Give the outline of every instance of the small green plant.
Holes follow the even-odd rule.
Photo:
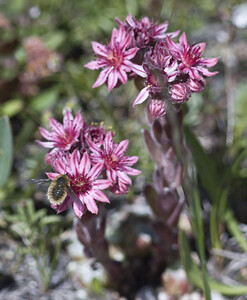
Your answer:
[[[43,291],[47,291],[57,262],[61,246],[59,224],[62,217],[55,215],[48,216],[45,209],[36,210],[32,200],[28,200],[22,205],[18,205],[15,214],[9,214],[6,216],[6,220],[10,227],[10,230],[21,238],[22,244],[19,249],[21,256],[24,256],[29,253],[34,259],[41,277]]]

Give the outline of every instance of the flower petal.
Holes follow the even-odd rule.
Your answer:
[[[136,54],[136,53],[139,49],[138,47],[134,47],[132,48],[131,48],[128,50],[124,52],[124,58],[129,60],[133,58]]]
[[[98,179],[100,180],[95,180],[92,184],[92,186],[97,188],[98,189],[104,189],[108,188],[111,184],[112,182],[111,180],[103,179]]]
[[[216,65],[217,61],[218,63],[219,57],[217,58],[205,58],[201,59],[200,63],[198,64],[203,65],[207,67],[211,67],[215,65]]]
[[[103,168],[104,164],[103,160],[102,162],[100,162],[94,165],[89,172],[88,171],[87,177],[91,179],[89,180],[93,180],[99,176]]]
[[[81,201],[74,201],[73,204],[73,208],[75,213],[78,218],[81,218],[84,212],[86,211],[85,206]]]
[[[81,114],[81,113],[80,109],[77,113],[77,114],[73,122],[74,129],[75,129],[79,134],[81,130],[85,129],[85,125],[84,120]]]
[[[123,63],[125,65],[126,65],[131,68],[132,71],[138,75],[144,78],[148,77],[147,76],[147,75],[142,66],[140,65],[135,64],[128,60],[124,60]]]
[[[87,193],[84,197],[84,201],[88,210],[93,213],[97,214],[98,212],[98,208],[96,203],[92,196],[88,194]]]
[[[131,184],[132,182],[128,175],[124,172],[120,171],[116,171],[118,177],[120,181],[124,183],[125,184]]]
[[[45,139],[50,140],[51,140],[52,136],[51,132],[50,132],[47,130],[41,127],[39,127],[39,130],[41,134]]]
[[[109,52],[108,48],[106,46],[94,41],[92,41],[92,47],[94,52],[100,56],[107,57]]]
[[[79,165],[79,172],[80,174],[84,174],[87,175],[89,171],[91,166],[91,162],[89,156],[87,152],[84,153]]]
[[[97,145],[91,141],[89,139],[87,142],[89,146],[90,150],[91,152],[92,150],[92,152],[97,154],[102,152],[101,148]]]
[[[201,67],[198,66],[197,69],[198,70],[205,76],[213,76],[219,73],[217,71],[215,72],[211,72],[205,68]]]
[[[99,75],[96,81],[93,85],[92,88],[98,87],[99,86],[105,83],[110,72],[112,71],[113,67],[109,67],[107,68],[102,70]]]
[[[47,175],[49,179],[53,180],[58,176],[61,174],[57,173],[46,172],[46,176]]]
[[[138,175],[142,173],[141,171],[127,166],[124,166],[124,169],[123,169],[126,174],[134,176],[132,175]]]
[[[78,176],[79,166],[79,161],[80,157],[79,159],[80,154],[78,150],[75,149],[72,154],[70,158],[70,164],[71,164],[70,166],[72,174],[76,177]]]
[[[127,194],[129,190],[129,184],[126,184],[120,181],[119,181],[118,185],[119,189],[116,194]]]
[[[149,86],[148,86],[144,88],[139,92],[139,93],[134,102],[132,106],[134,107],[135,105],[143,103],[149,96]]]
[[[95,200],[102,202],[110,203],[109,199],[107,197],[102,191],[98,190],[92,190],[91,193],[90,193]]]
[[[51,163],[51,164],[55,171],[61,174],[65,174],[68,173],[70,174],[68,175],[73,175],[69,173],[72,173],[71,172],[67,172],[67,170],[66,166],[62,160],[55,160],[53,159]]]
[[[195,46],[200,48],[200,52],[203,53],[205,49],[206,45],[205,41],[204,43],[199,43],[196,45]]]
[[[181,45],[185,47],[185,49],[189,48],[188,41],[187,43],[187,38],[185,32],[182,32],[184,33],[180,36],[179,41]]]
[[[92,70],[96,70],[100,68],[101,67],[102,67],[100,62],[99,60],[96,60],[92,61],[84,65],[84,67],[85,67]]]
[[[113,141],[112,132],[110,131],[108,132],[107,133],[105,139],[104,146],[105,152],[108,154],[110,154],[111,149],[112,151],[113,145]]]
[[[50,126],[55,133],[59,136],[59,135],[63,135],[64,133],[64,129],[62,124],[57,121],[53,118],[50,118],[49,120]]]
[[[124,140],[120,142],[117,146],[114,152],[115,155],[119,156],[123,156],[123,155],[127,150],[129,143],[129,141],[128,140]]]
[[[117,174],[115,170],[113,169],[107,169],[106,174],[107,172],[107,178],[111,181],[115,183],[117,182]]]
[[[110,92],[116,85],[118,81],[118,73],[116,69],[117,68],[113,68],[111,72],[109,73],[108,80],[108,91]]]
[[[62,203],[58,206],[57,213],[59,213],[67,209],[68,209],[68,207],[72,204],[73,200],[69,197],[67,196],[63,203]]]
[[[127,75],[124,69],[125,68],[120,67],[118,70],[118,77],[120,81],[124,84],[128,83],[127,82],[127,78],[128,80]]]
[[[130,166],[136,163],[139,159],[139,157],[137,156],[125,156],[123,161],[125,165]]]
[[[53,142],[44,142],[37,140],[36,141],[37,143],[46,148],[52,148],[56,146],[57,145]]]
[[[168,37],[172,38],[176,37],[180,34],[180,30],[178,30],[174,32],[167,33],[166,36],[170,36]],[[159,38],[161,38],[160,36]]]
[[[70,131],[73,129],[73,121],[74,119],[72,114],[67,108],[64,114],[63,121],[64,129]]]

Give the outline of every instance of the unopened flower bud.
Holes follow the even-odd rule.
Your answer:
[[[205,88],[206,82],[204,78],[201,78],[201,80],[193,80],[191,78],[188,82],[188,85],[191,91],[195,93],[199,93],[200,92]]]
[[[168,107],[168,106],[167,102],[163,100],[153,99],[152,99],[149,104],[149,109],[154,118],[157,118],[163,116],[167,113]]]
[[[187,84],[183,83],[177,83],[179,84],[175,84],[170,87],[170,95],[172,99],[174,104],[178,104],[185,103],[189,98],[191,94],[190,90]]]

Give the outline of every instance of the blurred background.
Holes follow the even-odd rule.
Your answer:
[[[142,191],[145,182],[152,181],[153,164],[146,150],[140,129],[147,127],[143,105],[132,108],[137,91],[132,81],[108,93],[106,86],[91,89],[98,75],[98,71],[90,71],[83,66],[94,58],[91,46],[91,40],[106,43],[110,39],[112,28],[116,26],[115,17],[124,20],[129,12],[138,18],[146,16],[161,23],[168,20],[169,24],[168,32],[179,30],[186,32],[189,43],[207,42],[205,57],[221,57],[215,69],[219,74],[207,80],[207,85],[203,93],[193,95],[184,108],[186,125],[190,127],[200,141],[205,150],[211,157],[220,176],[247,146],[246,128],[247,102],[247,2],[214,0],[203,1],[195,0],[184,1],[180,0],[150,0],[146,1],[130,0],[93,0],[89,1],[43,0],[0,0],[0,147],[1,152],[0,183],[0,299],[120,299],[118,293],[111,290],[104,268],[84,257],[82,247],[77,240],[73,227],[74,214],[70,211],[57,215],[50,207],[46,197],[47,187],[37,187],[26,182],[31,178],[44,178],[49,168],[44,162],[46,151],[34,141],[40,139],[39,126],[49,129],[49,116],[61,121],[65,107],[70,108],[75,115],[80,108],[87,123],[103,121],[106,126],[112,126],[118,141],[128,138],[130,142],[127,155],[137,155],[141,158],[135,168],[142,170],[142,174],[136,178],[129,194],[124,197],[109,196],[112,204],[108,206],[109,211],[119,211],[108,226],[109,239],[114,237],[114,232],[130,205],[140,212],[146,209]],[[247,218],[246,161],[242,157],[241,166],[234,174],[231,181],[229,202],[239,223],[246,224]],[[161,278],[156,284],[161,292],[166,288]],[[116,247],[112,246],[113,255],[121,257],[121,251]],[[137,299],[157,299],[145,292],[146,298],[140,295]]]

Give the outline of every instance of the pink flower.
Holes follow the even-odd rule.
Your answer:
[[[61,174],[67,174],[70,180],[70,186],[74,193],[75,193],[76,197],[72,197],[68,194],[64,202],[59,205],[52,205],[53,208],[56,208],[58,213],[68,208],[72,204],[76,215],[81,218],[83,214],[87,209],[91,212],[97,214],[98,212],[98,208],[95,200],[109,203],[109,200],[106,196],[101,190],[108,188],[111,184],[111,180],[97,179],[101,172],[104,166],[104,162],[98,162],[92,167],[90,159],[88,153],[83,153],[82,159],[79,150],[74,150],[72,154],[67,153],[62,157],[53,162],[53,167],[56,173],[47,173],[47,176],[52,180]]]
[[[206,43],[201,43],[194,45],[194,43],[191,47],[188,43],[187,38],[184,32],[179,39],[179,43],[178,44],[174,42],[168,36],[166,40],[168,48],[179,61],[179,69],[184,73],[189,75],[192,80],[199,80],[204,76],[212,76],[217,74],[219,72],[210,72],[207,68],[214,66],[217,62],[219,58],[203,58],[202,56],[205,49]]]
[[[148,17],[143,17],[140,22],[135,18],[134,20],[130,13],[128,15],[124,23],[116,17],[116,21],[119,26],[124,26],[124,27],[127,31],[131,33],[133,46],[136,46],[140,48],[144,47],[155,41],[159,39],[163,39],[168,36],[172,37],[176,37],[179,33],[180,32],[179,30],[175,32],[170,33],[166,33],[166,32],[168,28],[168,21],[165,22],[161,24],[159,24],[156,22],[150,21]]]
[[[92,142],[88,141],[88,143],[92,152],[90,156],[93,162],[96,163],[103,162],[106,172],[108,179],[112,181],[112,190],[117,194],[126,194],[128,191],[128,187],[132,184],[131,180],[128,175],[137,175],[142,172],[130,167],[138,161],[139,157],[137,156],[123,156],[128,147],[128,140],[124,140],[118,144],[113,141],[112,133],[108,131],[102,148]]]
[[[148,107],[150,111],[154,118],[157,118],[163,116],[167,113],[168,107],[168,106],[167,102],[163,100],[153,99],[152,99],[149,104]]]
[[[98,56],[97,60],[91,61],[84,66],[92,70],[101,68],[103,69],[100,73],[96,81],[93,86],[93,88],[97,87],[103,84],[107,81],[108,87],[109,92],[117,85],[118,81],[126,85],[128,79],[127,74],[129,72],[133,72],[138,75],[142,77],[146,76],[142,66],[133,63],[131,60],[135,56],[138,49],[138,47],[130,48],[131,38],[130,34],[126,32],[123,26],[120,26],[119,31],[115,28],[113,29],[110,43],[106,46],[94,41],[92,42],[92,46],[94,51]]]
[[[54,119],[50,117],[50,122],[51,132],[41,127],[39,129],[41,134],[44,138],[48,140],[48,142],[43,142],[38,140],[37,142],[44,147],[49,148],[54,148],[61,150],[65,151],[70,150],[72,146],[78,142],[79,140],[80,133],[84,126],[84,121],[81,115],[81,113],[79,110],[74,120],[70,111],[66,109],[63,119],[63,125]]]

